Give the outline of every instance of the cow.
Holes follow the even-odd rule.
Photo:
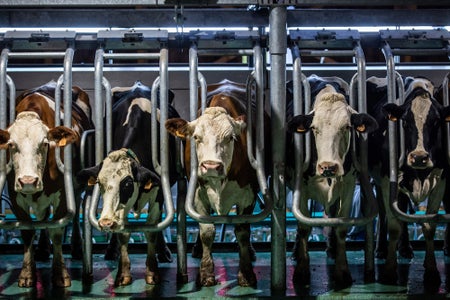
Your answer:
[[[155,170],[151,155],[151,141],[155,138],[151,134],[151,114],[156,113],[159,117],[159,103],[157,112],[151,112],[151,88],[138,81],[131,87],[117,87],[112,89],[113,100],[112,115],[112,135],[113,149],[100,164],[80,171],[77,177],[83,183],[98,183],[103,201],[102,211],[98,223],[99,227],[106,232],[114,232],[113,237],[117,237],[120,249],[120,256],[118,262],[118,272],[115,279],[115,286],[122,286],[131,284],[130,261],[127,248],[130,237],[130,232],[121,232],[124,228],[128,221],[127,216],[131,209],[137,218],[143,213],[148,205],[148,215],[146,223],[150,225],[156,225],[162,218],[163,193],[160,183],[161,179]],[[171,254],[165,243],[162,232],[153,232],[145,231],[147,242],[147,255],[145,280],[147,284],[156,284],[160,282],[156,253],[166,261],[171,259]],[[177,159],[175,137],[169,136],[169,180],[172,186],[179,178],[176,163]],[[179,117],[178,113],[170,104],[168,110],[168,117]],[[169,96],[174,97],[170,90]]]
[[[370,133],[378,127],[375,120],[367,114],[358,112],[347,103],[348,94],[342,85],[342,81],[335,77],[323,78],[313,74],[307,78],[311,88],[312,110],[303,115],[293,116],[292,87],[287,86],[286,109],[287,130],[286,141],[286,161],[295,161],[293,148],[294,134],[303,134],[310,130],[312,131],[311,162],[300,178],[303,182],[303,187],[301,191],[300,210],[305,216],[309,216],[308,203],[310,199],[317,201],[323,206],[326,214],[333,217],[350,217],[353,195],[358,174],[354,164],[350,149],[352,133]],[[309,258],[307,243],[311,228],[299,222],[294,256],[297,261],[293,276],[293,282],[302,285],[309,285],[310,281]],[[335,238],[336,245],[334,278],[336,286],[346,287],[352,284],[352,278],[348,266],[345,241],[347,232],[347,226],[336,226],[335,231]],[[287,164],[287,186],[293,188],[295,179],[294,175],[293,164]]]
[[[251,166],[247,153],[246,126],[255,126],[246,122],[246,104],[247,98],[245,85],[230,81],[226,79],[216,84],[208,85],[207,102],[205,111],[196,119],[190,122],[180,118],[166,120],[166,129],[172,134],[186,141],[185,166],[190,167],[190,141],[194,142],[198,161],[198,182],[195,193],[194,206],[197,212],[202,215],[209,215],[214,212],[218,215],[227,215],[235,205],[237,215],[252,214],[256,201],[255,201],[259,188],[256,172]],[[236,224],[234,231],[239,247],[239,263],[238,282],[239,286],[256,286],[257,281],[252,264],[252,250],[250,242],[250,224]],[[200,268],[199,280],[200,286],[211,286],[216,284],[213,259],[211,250],[215,236],[215,224],[201,223],[199,233],[203,249]]]
[[[63,147],[67,144],[74,144],[73,159],[73,171],[80,170],[80,137],[85,130],[92,129],[91,110],[87,93],[77,86],[72,87],[72,128],[61,126],[55,126],[55,103],[54,99],[56,82],[52,81],[37,88],[26,91],[17,97],[15,110],[16,114],[15,121],[5,130],[0,130],[0,149],[9,149],[8,155],[12,162],[12,170],[7,177],[7,183],[13,211],[19,221],[32,221],[32,212],[39,221],[48,219],[52,208],[53,220],[58,220],[65,216],[67,211],[63,177],[58,169],[55,154],[56,147]],[[60,287],[67,287],[71,285],[71,280],[63,259],[62,244],[65,229],[61,227],[48,229],[53,247],[52,279],[55,286]],[[23,266],[19,276],[18,285],[22,287],[32,287],[36,282],[34,251],[32,244],[35,234],[35,230],[22,230],[21,234],[24,242],[24,255]],[[79,208],[79,201],[81,197],[81,188],[74,179],[74,187],[77,212]],[[78,237],[78,242],[81,246],[79,229],[76,225],[80,219],[75,213],[74,232]],[[61,102],[61,119],[64,113],[64,106]]]
[[[369,168],[376,187],[378,200],[383,208],[380,212],[380,220],[386,217],[389,240],[387,247],[384,271],[379,280],[384,283],[395,284],[397,280],[397,243],[402,231],[402,222],[395,217],[389,205],[390,198],[389,161],[388,121],[397,122],[402,121],[402,128],[405,138],[405,155],[399,166],[397,185],[399,207],[404,209],[409,206],[413,207],[427,199],[426,214],[434,214],[438,212],[443,197],[449,170],[442,146],[443,135],[442,128],[450,119],[450,108],[442,106],[433,96],[435,87],[432,82],[425,77],[403,77],[405,98],[403,104],[388,103],[387,94],[387,80],[383,78],[370,77],[367,81],[368,111],[379,123],[379,129],[372,133],[369,139]],[[422,228],[426,245],[424,283],[426,289],[435,290],[439,288],[441,281],[434,254],[434,238],[436,223],[423,223]],[[383,251],[383,243],[378,243],[379,250]],[[380,232],[379,238],[385,238],[384,234]],[[406,253],[413,249],[405,249]]]

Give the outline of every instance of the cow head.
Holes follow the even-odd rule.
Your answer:
[[[444,107],[440,104],[431,96],[434,92],[434,86],[428,79],[422,78],[405,77],[405,101],[401,106],[393,103],[389,103],[383,106],[383,110],[389,120],[394,121],[402,120],[405,137],[406,165],[416,169],[425,169],[434,167],[436,157],[443,154],[437,152],[437,146],[440,142],[439,134],[441,125],[445,122],[450,121],[450,107]]]
[[[62,146],[76,141],[79,135],[71,129],[63,126],[54,127],[50,129],[44,124],[37,113],[30,111],[26,111],[18,114],[14,123],[6,130],[0,130],[0,149],[5,149],[9,148],[15,175],[15,180],[14,187],[15,191],[25,194],[32,194],[43,190],[43,175],[46,165],[49,146]]]
[[[118,231],[123,230],[127,216],[129,211],[133,209],[142,192],[149,191],[154,185],[159,183],[160,179],[155,173],[140,165],[134,153],[129,149],[121,149],[112,152],[104,159],[102,163],[96,166],[82,170],[77,175],[78,181],[92,185],[98,182],[103,201],[103,205],[101,215],[98,223],[102,230],[107,231]],[[158,189],[153,189],[156,193]]]
[[[344,160],[350,146],[351,128],[359,132],[371,132],[377,128],[377,123],[371,116],[357,112],[347,104],[344,94],[339,93],[330,85],[326,85],[317,95],[315,99],[313,111],[306,115],[296,115],[288,124],[288,130],[297,133],[304,133],[311,129],[314,135],[317,157],[316,170],[316,174],[326,177],[334,177],[344,175]]]
[[[170,133],[183,139],[192,137],[195,142],[198,161],[198,169],[199,177],[204,178],[222,178],[226,176],[231,165],[235,141],[244,129],[246,125],[244,116],[240,116],[234,119],[227,112],[223,107],[208,107],[199,118],[190,122],[177,118],[167,120],[165,126]]]

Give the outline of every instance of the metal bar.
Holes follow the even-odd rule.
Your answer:
[[[66,52],[10,52],[9,55],[10,58],[23,59],[50,58],[65,58],[66,54]]]
[[[255,50],[249,49],[211,49],[205,50],[200,49],[199,51],[198,49],[198,55],[201,56],[219,56],[217,55],[224,56],[248,56],[253,55],[254,51]]]
[[[446,73],[448,74],[445,76],[442,84],[443,88],[443,105],[445,106],[449,106],[450,104],[449,97],[449,93],[448,89],[450,73]],[[450,165],[450,125],[447,121],[447,123],[445,126],[445,131],[446,147],[447,157],[447,161]]]
[[[6,94],[7,90],[6,85],[7,71],[7,67],[10,50],[6,48],[2,50],[0,58],[0,129],[6,129],[8,117],[7,116],[7,96]],[[6,150],[0,150],[0,191],[3,191],[5,185],[6,179],[7,171],[6,164],[7,166],[6,155]]]
[[[286,291],[286,265],[279,261],[285,261],[286,257],[286,191],[284,178],[285,174],[285,127],[286,119],[285,115],[286,107],[285,101],[286,93],[286,55],[287,47],[286,8],[281,6],[276,6],[271,8],[269,17],[270,31],[269,39],[271,63],[270,97],[271,117],[271,134],[273,138],[272,145],[273,173],[272,181],[273,183],[272,191],[273,207],[272,211],[271,258],[271,287],[273,290]]]
[[[160,53],[104,53],[103,58],[106,59],[126,60],[129,59],[159,59],[160,57]]]
[[[161,176],[161,166],[158,160],[159,150],[158,146],[159,142],[156,137],[158,136],[157,132],[159,128],[157,121],[158,112],[157,98],[158,90],[160,87],[160,77],[158,76],[154,81],[152,85],[151,98],[151,154],[153,166],[156,172]],[[159,121],[163,124],[161,120]]]

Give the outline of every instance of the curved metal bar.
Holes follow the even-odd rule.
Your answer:
[[[252,124],[253,119],[252,108],[252,95],[251,97],[252,91],[252,86],[255,82],[256,80],[253,71],[247,78],[246,84],[247,106],[246,105],[247,113],[246,119],[247,124]],[[253,154],[253,130],[252,126],[247,126],[246,130],[247,146],[247,155],[250,163],[254,169],[257,169],[257,161],[254,155]]]
[[[72,158],[71,145],[66,145],[64,152],[64,178],[67,208],[65,216],[57,220],[35,221],[31,220],[27,221],[0,221],[0,228],[5,229],[33,229],[56,228],[64,227],[73,219],[75,212],[75,203],[72,176],[72,167],[71,160]],[[63,56],[64,58],[64,76],[65,90],[64,105],[66,109],[64,121],[66,126],[71,127],[71,105],[72,69],[74,49],[69,47],[64,53],[59,52],[19,53],[10,53],[7,48],[2,52],[2,56],[0,64],[0,73],[2,87],[5,91],[2,91],[6,97],[6,68],[8,57],[24,58],[47,57],[53,58]],[[5,123],[7,119],[5,107],[0,112]],[[0,174],[0,181],[2,190],[4,183],[3,174]],[[6,100],[2,100],[2,107],[6,105]],[[5,162],[3,159],[0,163],[3,166]]]
[[[443,88],[443,104],[444,106],[448,106],[450,105],[449,96],[449,92],[448,88],[449,82],[450,73],[447,73],[444,79],[442,84]],[[450,165],[450,125],[447,121],[447,123],[445,127],[446,145],[447,159],[447,161]]]
[[[270,199],[263,209],[260,213],[251,215],[228,215],[224,216],[212,215],[205,216],[198,213],[195,209],[194,201],[198,178],[198,171],[197,173],[198,164],[196,154],[195,143],[190,143],[191,147],[191,171],[186,198],[186,213],[195,220],[201,223],[205,223],[222,224],[220,223],[234,224],[251,223],[260,221],[266,218],[270,214],[272,205]],[[198,104],[198,83],[200,82],[201,86],[206,85],[206,82],[200,72],[198,72],[198,50],[195,44],[190,47],[189,58],[189,65],[190,75],[189,79],[190,87],[190,119],[193,120],[197,118]],[[264,180],[263,186],[260,185],[263,194],[267,194],[267,188]],[[261,84],[262,82],[263,74],[260,69],[259,78]],[[260,173],[257,180],[261,183],[263,177]],[[201,105],[206,107],[206,101],[203,105],[203,97],[205,98],[202,92],[202,101]],[[262,66],[262,60],[259,64]],[[261,155],[261,151],[259,154],[256,155]]]
[[[106,115],[105,113],[106,122],[105,127],[106,125],[106,153],[109,153],[112,149],[112,95],[111,86],[108,80],[104,77],[102,79],[102,85],[105,91],[105,105]]]
[[[8,61],[10,51],[6,48],[2,50],[0,57],[0,129],[6,129],[8,120],[7,113],[7,101],[6,90],[7,92],[6,83],[7,74],[6,72]],[[6,150],[0,150],[0,191],[4,191],[3,190],[6,180],[6,176],[8,172],[6,167],[7,163],[6,158]]]
[[[406,150],[405,139],[405,133],[403,129],[402,122],[404,121],[400,120],[399,131],[400,140],[399,151],[400,149],[398,168],[402,167],[403,164],[405,159],[406,153],[405,155]],[[404,91],[404,83],[401,75],[396,71],[394,72],[397,86],[397,90],[399,95],[398,99],[396,99],[396,103],[399,105],[403,105],[405,98]]]
[[[167,120],[168,112],[168,52],[167,48],[162,48],[159,53],[144,53],[139,54],[133,53],[105,54],[102,49],[99,49],[96,56],[96,101],[97,107],[103,107],[101,99],[101,93],[100,78],[102,78],[102,82],[109,94],[106,101],[107,137],[107,144],[112,146],[112,138],[111,134],[112,130],[112,108],[109,83],[103,76],[103,60],[108,58],[121,59],[140,58],[155,59],[159,58],[160,76],[156,78],[152,85],[152,111],[157,112],[157,92],[159,87],[160,97],[159,120],[162,124]],[[175,214],[171,195],[168,165],[168,135],[166,130],[163,126],[159,126],[160,146],[159,150],[156,138],[152,140],[152,160],[155,170],[161,177],[161,186],[163,193],[166,212],[166,216],[164,220],[155,225],[150,225],[145,222],[127,223],[121,232],[132,232],[136,231],[151,232],[159,231],[163,230],[169,226],[173,220]],[[96,229],[101,230],[98,223],[96,212],[100,195],[98,183],[94,188],[89,209],[89,221]],[[151,131],[153,136],[158,136],[157,131],[157,113],[151,113],[152,118],[151,121],[152,127]],[[96,121],[103,123],[101,115],[102,109],[97,116]],[[158,162],[158,152],[160,155],[161,163]],[[95,147],[99,154],[103,148],[99,149]],[[98,164],[104,159],[101,156],[101,160],[96,162]],[[111,150],[107,149],[108,153]]]
[[[205,78],[201,72],[197,72],[198,80],[200,86],[200,90],[201,94],[200,93],[201,99],[201,113],[203,114],[206,108],[207,104],[207,83]]]
[[[402,221],[412,223],[450,223],[450,214],[428,214],[420,215],[412,214],[408,214],[400,210],[398,206],[398,200],[396,195],[394,200],[391,205],[392,211],[395,216]]]
[[[160,114],[160,110],[158,114],[158,107],[157,103],[158,93],[158,88],[160,88],[160,77],[158,76],[154,81],[152,85],[151,98],[151,151],[152,163],[154,168],[157,173],[161,176],[161,166],[158,159],[159,154],[159,150],[158,146],[159,142],[156,137],[159,136],[157,132],[159,127],[157,123],[158,115]],[[160,106],[161,108],[161,103]]]
[[[10,94],[9,92],[10,105],[9,110],[9,123],[11,124],[15,119],[15,106],[16,92],[16,88],[14,82],[10,76],[8,75],[6,75],[6,85],[7,83]]]
[[[305,167],[302,162],[296,160],[295,187],[293,194],[293,201],[292,212],[299,222],[303,223],[309,226],[331,226],[348,225],[359,226],[369,224],[377,214],[378,210],[374,209],[366,216],[362,218],[343,218],[339,217],[333,218],[313,218],[306,216],[301,212],[300,207],[302,184],[302,179],[303,171]],[[339,78],[342,86],[346,89],[350,96],[349,104],[355,108],[357,103],[359,112],[366,112],[366,88],[365,84],[366,78],[366,67],[364,54],[362,49],[358,43],[351,53],[357,59],[357,64],[358,72],[352,77],[350,86],[346,82]],[[359,144],[360,155],[357,155],[356,142],[355,134],[353,134],[351,151],[353,156],[355,167],[361,172],[360,181],[365,193],[369,197],[368,202],[376,205],[376,201],[369,181],[367,161],[367,134],[360,134],[361,141]],[[294,65],[294,95],[299,94],[296,87],[295,82],[300,80],[300,65],[299,58],[296,58]],[[356,104],[354,91],[356,80],[358,85],[358,101]],[[301,143],[296,142],[295,148],[301,152]],[[356,157],[360,157],[361,161],[357,161]],[[294,101],[294,107],[296,102],[298,101]],[[346,52],[346,55],[351,54]],[[302,111],[297,108],[297,111]],[[300,57],[299,53],[296,54]]]
[[[81,169],[87,168],[86,167],[86,154],[87,140],[88,136],[93,134],[95,133],[95,129],[91,129],[83,131],[80,141],[80,163]]]
[[[55,127],[61,125],[61,88],[63,85],[64,79],[64,75],[62,75],[58,78],[55,90]],[[57,166],[61,173],[64,173],[64,163],[62,162],[60,152],[61,154],[61,150],[58,146],[55,149],[55,158]]]

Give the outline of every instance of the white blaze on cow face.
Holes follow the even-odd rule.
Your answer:
[[[137,199],[139,190],[139,185],[134,179],[131,165],[133,160],[127,155],[125,151],[118,150],[110,153],[104,160],[100,171],[98,175],[98,182],[103,199],[103,206],[100,218],[98,223],[101,228],[106,231],[119,231],[123,229],[128,213],[132,208]],[[128,187],[134,190],[126,203],[120,203],[120,192],[121,182],[128,179],[130,179],[128,182],[134,186]]]
[[[417,143],[414,149],[408,153],[407,164],[412,167],[423,168],[429,168],[433,167],[433,163],[431,159],[429,159],[429,154],[424,145],[424,134],[425,124],[431,108],[432,104],[430,99],[428,95],[423,95],[415,98],[411,103],[411,110],[414,120],[415,126],[417,130]]]
[[[327,85],[316,97],[314,108],[314,117],[311,126],[314,135],[317,153],[318,157],[316,167],[316,173],[325,177],[341,176],[345,173],[343,165],[345,157],[349,149],[350,143],[351,114],[356,112],[346,103],[344,95],[335,92],[331,86]]]
[[[245,122],[241,120],[235,120],[228,114],[224,108],[218,107],[211,107],[206,109],[203,115],[188,124],[189,130],[195,142],[198,161],[198,171],[200,177],[225,177],[231,165],[233,155],[235,139],[238,137],[245,126]]]
[[[26,194],[31,194],[37,192],[42,191],[43,187],[43,174],[46,162],[49,142],[48,137],[49,128],[41,121],[36,112],[21,112],[17,117],[14,123],[7,129],[11,137],[8,142],[15,175],[15,191]]]

